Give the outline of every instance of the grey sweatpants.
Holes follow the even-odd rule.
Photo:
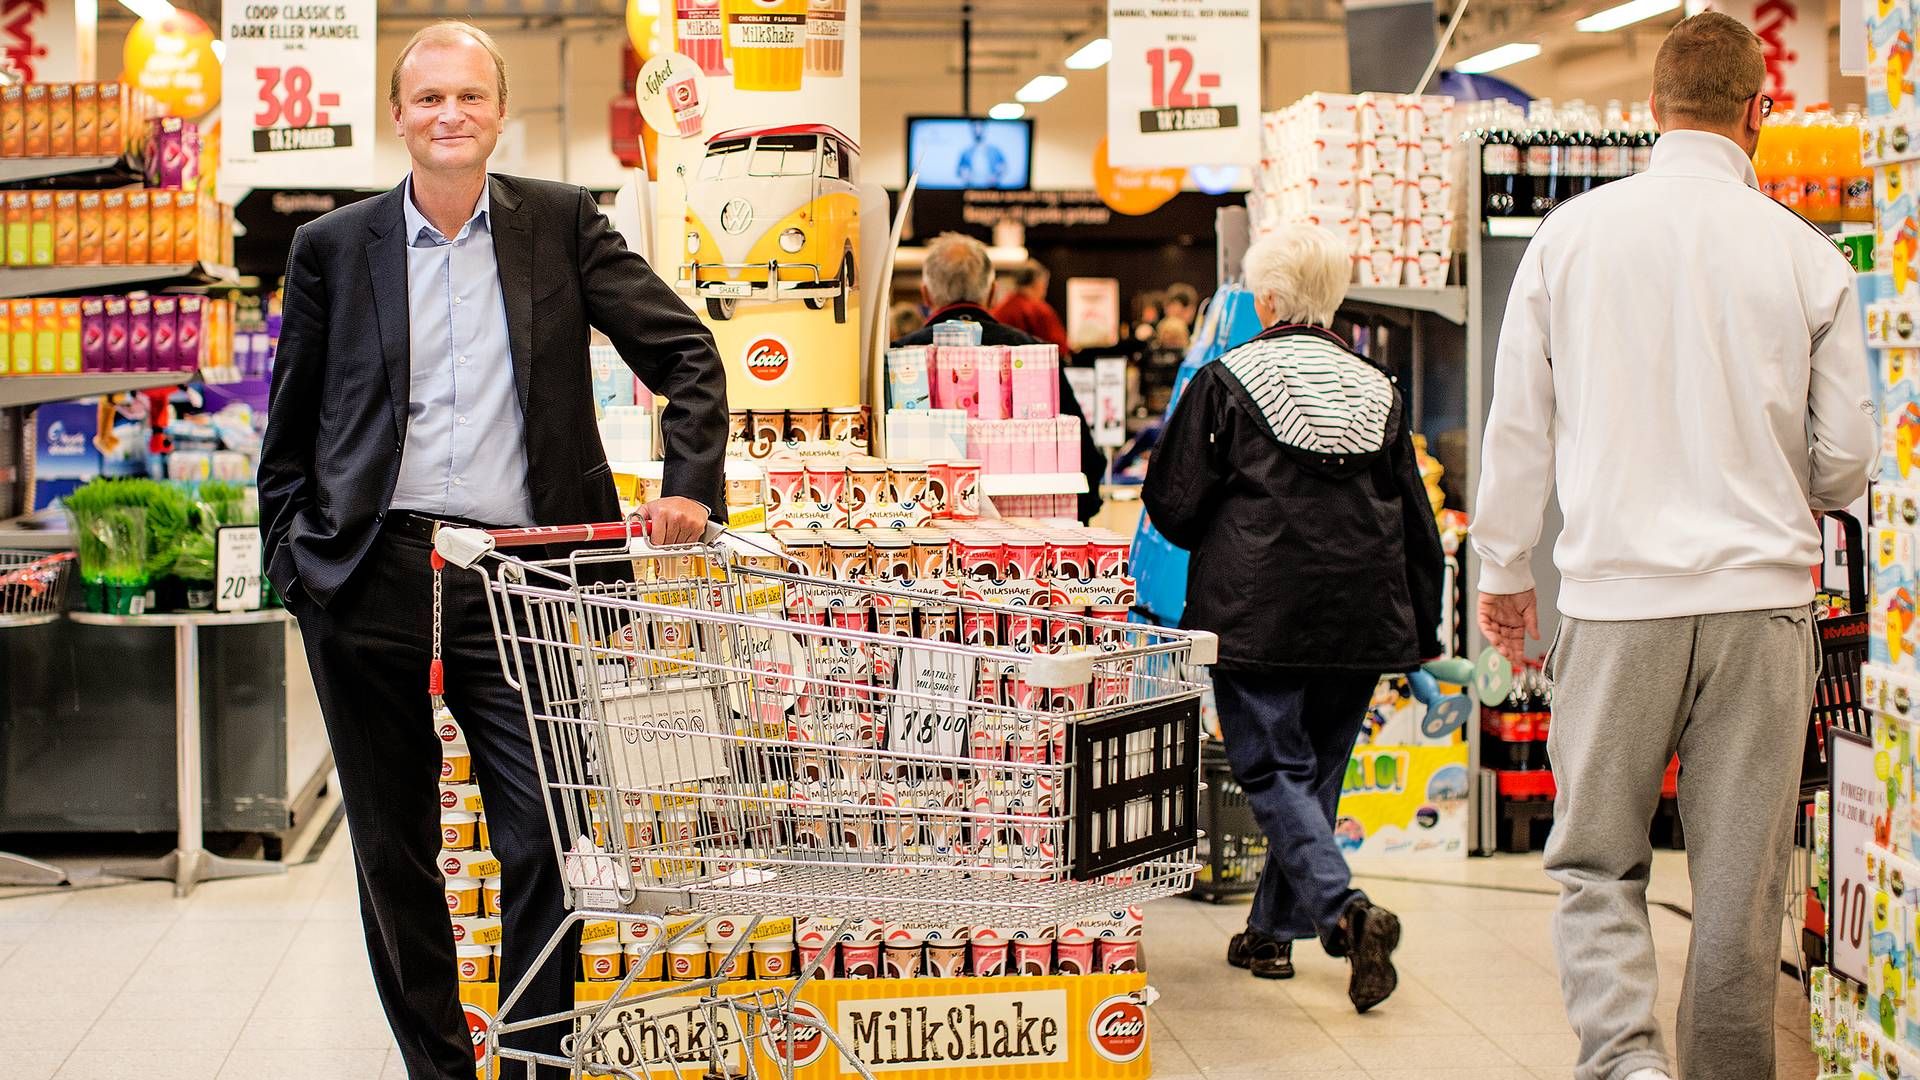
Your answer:
[[[1796,608],[1626,622],[1563,620],[1547,663],[1555,690],[1549,749],[1558,792],[1544,866],[1563,891],[1553,929],[1567,1015],[1581,1043],[1576,1080],[1620,1080],[1640,1068],[1671,1069],[1654,1014],[1658,985],[1646,899],[1652,852],[1648,836],[1665,768],[1676,749],[1682,764],[1677,794],[1688,847],[1694,921],[1676,1034],[1681,1080],[1773,1080],[1773,1020],[1785,875],[1790,854],[1799,769],[1818,663],[1811,611]]]

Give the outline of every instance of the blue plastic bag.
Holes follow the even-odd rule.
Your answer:
[[[1131,549],[1131,570],[1136,582],[1135,615],[1164,626],[1177,626],[1184,612],[1190,553],[1172,544],[1154,528],[1144,512]],[[1241,284],[1226,285],[1216,293],[1202,327],[1177,372],[1165,419],[1171,418],[1185,388],[1201,367],[1256,336],[1264,328],[1254,308],[1253,295]]]

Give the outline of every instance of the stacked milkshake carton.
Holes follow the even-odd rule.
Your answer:
[[[1307,221],[1346,235],[1352,245],[1355,281],[1363,285],[1441,286],[1446,283],[1452,254],[1460,161],[1452,98],[1371,93],[1355,95],[1313,93],[1287,108],[1263,115],[1263,151],[1249,203],[1256,238],[1289,223]]]

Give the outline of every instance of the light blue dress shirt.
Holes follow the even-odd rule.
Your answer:
[[[407,431],[392,508],[498,526],[534,525],[528,488],[523,418],[514,377],[506,312],[490,223],[490,195],[484,186],[470,218],[453,239],[446,238],[415,206],[409,176],[403,201],[409,276],[410,384]]]

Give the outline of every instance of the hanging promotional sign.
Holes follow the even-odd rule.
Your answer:
[[[223,22],[228,51],[223,82],[233,128],[224,138],[220,178],[223,191],[256,188],[307,188],[316,176],[366,176],[373,170],[375,125],[382,121],[376,99],[375,42],[376,8],[375,0],[353,0],[321,5],[277,5],[225,0]]]
[[[1184,167],[1196,165],[1255,165],[1259,158],[1261,83],[1259,5],[1253,0],[1192,0],[1146,5],[1133,0],[1108,0],[1108,31],[1113,53],[1107,68],[1109,159],[1115,166]]]
[[[1765,92],[1774,99],[1776,110],[1828,101],[1827,4],[1825,0],[1714,0],[1708,7],[1729,15],[1748,25],[1763,43],[1766,66]]]
[[[863,185],[860,170],[858,4],[832,0],[662,0],[660,19],[671,26],[671,45],[642,67],[635,98],[649,127],[659,132],[658,271],[706,322],[727,367],[730,406],[735,409],[832,408],[861,405],[861,212]]]
[[[216,38],[211,28],[190,12],[175,9],[161,19],[141,18],[130,31],[123,47],[124,78],[165,106],[168,114],[190,119],[202,117],[218,105],[223,95],[222,64],[212,49]]]
[[[26,83],[76,81],[81,79],[79,43],[75,4],[58,0],[4,0],[0,5],[0,64],[15,81]]]

